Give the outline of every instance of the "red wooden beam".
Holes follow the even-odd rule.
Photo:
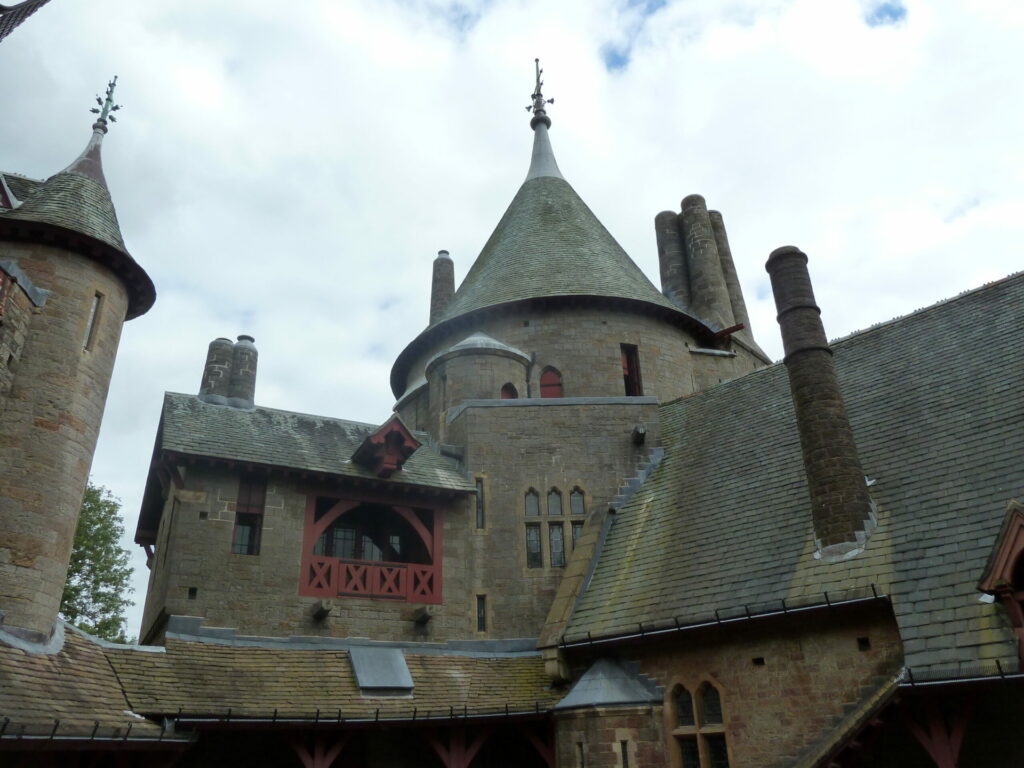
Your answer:
[[[539,753],[544,760],[548,768],[556,768],[554,745],[550,741],[546,742],[541,740],[530,727],[523,725],[520,729]]]
[[[929,755],[937,768],[957,768],[961,746],[974,706],[973,698],[966,699],[962,708],[957,712],[950,714],[948,721],[935,698],[930,697],[923,700],[925,723],[924,728],[905,710],[904,719],[909,729]]]
[[[449,730],[448,746],[446,747],[436,733],[432,732],[427,734],[427,739],[446,768],[469,768],[472,761],[483,745],[493,732],[493,727],[489,726],[482,729],[472,741],[467,743],[465,725],[452,726]]]
[[[305,768],[331,768],[340,753],[351,737],[351,733],[342,733],[332,740],[328,735],[312,735],[309,740],[309,747],[298,738],[294,739],[291,744],[297,755]]]

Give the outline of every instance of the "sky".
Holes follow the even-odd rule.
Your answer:
[[[542,60],[554,150],[562,173],[653,282],[659,283],[653,217],[696,192],[724,216],[756,339],[773,360],[782,353],[764,261],[775,247],[792,244],[805,250],[827,333],[835,339],[1021,270],[1024,209],[1024,5],[1014,0],[464,0],[305,0],[299,4],[264,0],[51,0],[0,45],[0,169],[43,179],[69,165],[89,140],[94,97],[117,74],[118,120],[104,141],[104,167],[127,247],[157,285],[157,302],[148,314],[125,325],[91,477],[121,499],[136,578],[128,633],[138,633],[148,574],[142,552],[132,541],[164,391],[196,393],[209,340],[251,333],[260,352],[256,397],[258,405],[379,423],[391,413],[390,368],[398,352],[427,325],[431,263],[439,249],[450,250],[460,281],[527,174],[532,139],[528,112],[536,56]]]

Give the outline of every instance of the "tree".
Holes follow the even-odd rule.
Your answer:
[[[60,612],[67,621],[92,634],[111,641],[127,642],[125,609],[132,603],[128,596],[133,590],[129,583],[134,570],[129,566],[129,552],[120,546],[120,539],[124,532],[124,527],[119,515],[120,503],[105,487],[93,485],[90,480],[87,486],[75,535],[67,579],[63,593]]]

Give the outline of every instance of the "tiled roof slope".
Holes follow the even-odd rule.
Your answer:
[[[980,602],[976,585],[1010,499],[1024,494],[1024,272],[834,343],[835,361],[865,473],[877,481],[869,490],[879,509],[879,525],[862,554],[843,563],[823,563],[814,559],[810,513],[798,437],[785,368],[779,364],[660,408],[667,457],[619,515],[608,537],[588,591],[580,598],[565,637],[614,635],[654,624],[687,623],[745,613],[743,608],[823,601],[823,594],[876,587],[891,596],[911,671],[940,677],[1000,660],[1006,669],[1017,668],[1015,640],[997,606]]]
[[[8,173],[3,173],[4,178],[9,188],[19,200],[24,200],[45,182],[29,178],[18,174]]]
[[[313,717],[318,708],[324,718],[336,717],[339,710],[344,718],[373,717],[379,709],[380,718],[411,718],[415,707],[418,717],[446,714],[450,711],[489,712],[508,711],[519,712],[550,709],[565,693],[549,690],[550,679],[545,675],[541,656],[483,657],[420,654],[407,650],[404,656],[415,685],[411,697],[362,696],[347,651],[337,649],[307,650],[226,645],[168,639],[166,654],[147,654],[125,650],[108,650],[108,656],[134,711],[151,716],[174,713],[217,715],[228,712],[237,717],[270,717],[276,708],[278,717]]]
[[[51,177],[46,182],[31,189],[20,207],[1,213],[0,217],[11,220],[52,224],[68,230],[89,236],[127,254],[110,194],[105,184],[90,176],[68,169]],[[12,185],[12,191],[18,193]]]
[[[545,176],[527,180],[521,187],[437,323],[483,308],[526,299],[560,296],[600,296],[638,300],[678,311],[676,307],[653,285],[565,180],[554,176]]]
[[[66,634],[63,648],[55,654],[31,654],[0,642],[0,722],[10,717],[7,732],[34,735],[48,734],[54,731],[54,721],[59,720],[55,735],[62,737],[87,736],[97,729],[96,736],[107,737],[125,735],[130,723],[133,737],[158,736],[160,728],[132,715],[116,675],[107,660],[104,647],[70,628],[63,628]]]
[[[374,473],[350,461],[353,451],[378,427],[368,424],[260,407],[247,410],[205,403],[192,394],[165,393],[158,449],[194,455],[285,467],[342,476],[375,479]],[[423,486],[459,491],[475,491],[475,485],[466,479],[455,463],[425,445],[417,450],[400,469],[388,478],[389,483]],[[424,443],[427,437],[417,433]]]

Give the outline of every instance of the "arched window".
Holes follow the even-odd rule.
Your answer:
[[[531,488],[525,493],[524,503],[525,515],[529,517],[540,516],[539,497],[538,493],[535,489]]]
[[[516,387],[511,383],[506,383],[501,387],[500,394],[500,399],[518,399],[519,396]]]
[[[673,738],[676,744],[679,763],[683,768],[728,768],[729,762],[721,697],[717,688],[707,681],[698,688],[696,698],[683,685],[677,685],[672,691],[670,703],[673,710]]]
[[[540,378],[540,392],[542,398],[561,398],[563,394],[562,378],[560,373],[555,369],[551,367],[547,367],[542,372]]]
[[[562,494],[556,487],[549,490],[547,498],[547,512],[549,516],[562,516]]]
[[[586,514],[585,505],[585,497],[583,492],[579,487],[575,487],[570,494],[570,513],[574,516],[581,516]]]

